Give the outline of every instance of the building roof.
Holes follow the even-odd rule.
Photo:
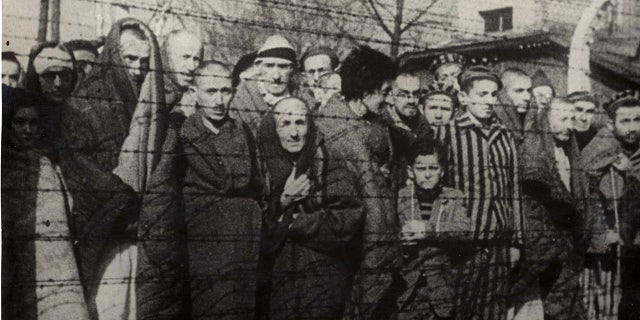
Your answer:
[[[568,62],[569,45],[570,41],[567,37],[554,35],[550,33],[541,31],[521,33],[512,33],[501,35],[484,35],[477,37],[456,40],[435,46],[422,51],[415,51],[404,53],[399,59],[400,64],[407,68],[416,70],[428,68],[434,58],[443,53],[450,52],[457,52],[466,56],[471,63],[494,63],[502,61],[527,60],[548,57],[564,62]],[[597,39],[592,47],[591,58],[592,73],[595,77],[607,79],[616,79],[622,85],[640,85],[640,39],[628,37],[624,39],[607,38]]]

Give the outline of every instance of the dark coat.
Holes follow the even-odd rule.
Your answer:
[[[125,229],[138,218],[138,198],[133,189],[112,172],[117,165],[121,147],[129,132],[131,118],[138,101],[138,93],[130,81],[119,52],[119,38],[123,25],[136,25],[149,37],[152,48],[150,60],[150,82],[156,84],[152,89],[155,96],[163,99],[160,57],[156,40],[151,31],[141,21],[131,18],[125,18],[116,23],[107,37],[104,49],[98,60],[98,64],[74,92],[72,98],[68,99],[64,108],[62,118],[62,136],[66,145],[60,154],[62,169],[75,202],[74,212],[78,229],[86,231],[80,235],[79,244],[93,249],[80,262],[87,271],[83,276],[90,287],[87,300],[92,304],[103,271],[98,264],[111,258],[104,256],[107,245],[116,244],[105,240],[123,236]],[[159,155],[161,144],[155,148]]]
[[[434,232],[430,232],[429,236],[415,244],[407,244],[403,246],[404,259],[402,274],[406,287],[404,292],[398,300],[399,308],[399,319],[422,319],[428,315],[436,315],[440,317],[450,317],[455,313],[456,305],[461,302],[456,300],[460,287],[456,283],[461,280],[458,273],[460,265],[455,263],[457,257],[460,253],[460,244],[472,239],[471,232],[471,221],[467,214],[466,199],[465,194],[458,190],[444,187],[434,203],[430,219],[426,221]],[[398,204],[398,211],[400,222],[405,223],[412,219],[423,220],[420,216],[418,198],[414,196],[413,185],[408,185],[399,191]],[[425,282],[421,286],[420,281]]]
[[[325,143],[329,152],[342,157],[347,161],[348,169],[359,177],[358,186],[362,190],[366,215],[362,235],[362,243],[359,250],[360,256],[352,291],[345,315],[346,319],[367,319],[388,318],[395,307],[395,297],[390,296],[394,279],[401,262],[399,235],[400,230],[397,218],[395,201],[396,195],[380,169],[380,163],[376,162],[372,150],[367,142],[371,133],[371,128],[368,123],[357,117],[349,108],[346,101],[339,95],[333,95],[317,118],[318,127],[325,136]]]
[[[154,174],[152,191],[144,199],[141,220],[141,248],[138,275],[145,278],[137,294],[155,307],[141,305],[144,311],[139,310],[139,318],[155,319],[159,316],[174,319],[194,318],[225,319],[251,319],[254,313],[259,245],[263,207],[262,203],[263,187],[262,171],[257,161],[256,146],[249,127],[232,119],[227,119],[217,135],[204,125],[203,111],[198,111],[185,121],[179,135],[175,137],[176,130],[171,129],[164,147],[169,156],[162,159]],[[161,283],[148,285],[150,279]],[[172,127],[180,125],[179,121],[172,122]]]
[[[516,108],[504,92],[501,92],[499,96],[498,105],[494,107],[494,111],[495,115],[511,134],[519,150],[523,142],[527,133],[537,131],[539,115],[536,109],[530,107],[524,118],[524,122],[521,122],[520,117],[516,110]]]
[[[347,169],[346,162],[337,154],[331,154],[324,145],[324,141],[311,122],[306,144],[300,156],[294,160],[296,173],[308,172],[311,185],[309,196],[302,200],[283,207],[280,202],[286,178],[294,171],[294,164],[281,147],[275,131],[275,121],[273,115],[267,115],[260,128],[260,144],[271,180],[270,209],[265,218],[265,231],[263,239],[263,251],[267,259],[272,260],[269,319],[338,319],[342,316],[352,280],[354,261],[352,254],[354,241],[360,234],[364,217],[362,198],[355,175]]]
[[[77,265],[79,275],[93,271],[86,269],[87,264],[81,264],[81,258],[86,256],[87,251],[91,252],[94,248],[86,246],[78,246],[77,235],[85,233],[74,221],[76,216],[70,214],[69,209],[72,202],[63,188],[62,179],[58,186],[51,190],[42,190],[38,184],[41,172],[41,163],[52,163],[38,151],[30,147],[19,147],[9,132],[4,132],[2,144],[2,238],[2,307],[3,319],[18,319],[35,320],[49,311],[60,314],[60,310],[48,310],[38,309],[39,299],[48,300],[48,304],[56,299],[55,295],[40,298],[36,292],[38,286],[47,285],[56,291],[60,290],[61,296],[67,296],[77,291],[83,300],[88,287],[81,279],[67,279],[62,283],[58,280],[52,280],[51,284],[47,284],[36,282],[39,263],[36,262],[36,242],[40,241],[40,251],[50,243],[44,236],[38,234],[36,224],[39,218],[37,203],[41,201],[38,197],[57,192],[56,199],[62,200],[69,229],[69,236],[53,240],[54,242],[66,241],[73,245],[73,256],[59,255],[48,267],[53,272],[73,262]],[[59,243],[55,243],[52,253],[61,253]],[[60,270],[68,273],[72,270]],[[80,287],[79,293],[74,287]]]
[[[406,169],[408,164],[407,153],[411,146],[418,141],[424,141],[431,142],[434,137],[431,127],[424,116],[421,114],[416,115],[416,122],[415,127],[411,128],[403,121],[395,110],[395,107],[389,106],[383,116],[384,121],[390,129],[390,138],[394,153],[393,162],[395,169],[395,178],[399,188],[403,187],[406,183],[408,178]]]
[[[549,132],[548,121],[543,121],[541,132],[528,132],[523,143],[524,156],[521,165],[521,180],[523,191],[523,211],[525,216],[524,257],[519,268],[512,291],[515,300],[527,301],[526,288],[538,287],[544,304],[545,315],[558,319],[581,319],[586,317],[586,310],[583,304],[583,297],[579,282],[579,277],[582,270],[586,247],[584,239],[584,227],[586,203],[586,176],[580,166],[580,153],[575,137],[572,136],[565,151],[569,159],[571,170],[571,191],[562,183],[555,159],[553,137]],[[541,119],[547,119],[547,110],[542,112]]]

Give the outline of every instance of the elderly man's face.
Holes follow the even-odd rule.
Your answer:
[[[576,101],[574,104],[576,115],[574,125],[574,129],[578,132],[584,132],[590,129],[595,119],[597,108],[595,104],[591,102],[587,101]]]
[[[39,76],[39,80],[43,95],[52,102],[60,103],[69,97],[74,88],[74,71],[66,67],[60,67],[56,66],[45,69]]]
[[[418,77],[406,75],[402,75],[396,78],[393,91],[393,102],[396,112],[401,115],[410,118],[418,115],[418,101],[420,93],[420,81]]]
[[[195,71],[201,63],[203,46],[200,40],[193,35],[186,33],[181,33],[169,39],[167,46],[168,60],[170,68],[170,72],[173,72],[178,86],[185,91],[193,82],[195,74]]]
[[[461,104],[466,105],[469,113],[478,120],[488,120],[493,116],[494,108],[497,101],[498,85],[496,82],[489,80],[484,79],[480,80],[475,80],[468,92],[460,91],[459,98]]]
[[[14,61],[2,60],[2,84],[13,88],[17,87],[20,75],[20,66],[16,63]]]
[[[287,91],[293,69],[293,64],[287,60],[276,58],[263,58],[258,67],[265,88],[267,92],[273,95],[278,96],[285,94]]]
[[[461,89],[458,82],[458,77],[462,70],[462,65],[455,63],[447,63],[437,68],[435,72],[435,78],[436,82],[441,83],[448,86],[453,86],[457,90]]]
[[[290,153],[297,153],[301,151],[305,144],[309,126],[307,118],[307,110],[304,104],[300,101],[293,99],[283,101],[274,109],[276,124],[276,129],[282,148]]]
[[[615,136],[622,141],[628,144],[637,144],[640,140],[640,105],[636,106],[626,107],[621,107],[616,111],[613,126]]]
[[[36,136],[38,129],[38,125],[39,117],[37,112],[34,107],[28,107],[26,108],[20,108],[16,111],[11,120],[11,129],[19,141],[22,146],[26,146],[31,145]]]
[[[449,123],[452,117],[453,113],[453,103],[452,98],[448,96],[443,94],[435,94],[430,96],[425,100],[423,112],[425,117],[430,125],[437,126],[443,126]]]
[[[530,89],[532,85],[532,81],[531,78],[522,76],[512,76],[507,79],[507,81],[503,81],[504,83],[504,89],[514,106],[500,106],[503,107],[515,107],[518,113],[525,113],[528,111],[531,98]]]
[[[320,77],[332,71],[331,60],[329,56],[325,54],[319,54],[307,58],[304,62],[304,68],[308,84],[313,85],[317,85],[320,79]]]
[[[204,69],[204,75],[195,77],[195,87],[198,107],[203,108],[207,118],[214,121],[219,121],[225,118],[227,114],[230,102],[233,97],[233,93],[232,82],[230,78],[230,73],[220,67],[213,67]]]
[[[569,140],[571,135],[571,131],[573,128],[573,124],[575,120],[575,113],[573,104],[562,102],[554,102],[550,107],[548,115],[548,119],[551,133],[556,141],[561,142],[565,142]]]
[[[131,79],[138,88],[139,88],[144,80],[149,68],[149,61],[151,48],[147,40],[142,40],[144,36],[141,31],[127,29],[122,32],[120,39],[120,53],[126,69]]]

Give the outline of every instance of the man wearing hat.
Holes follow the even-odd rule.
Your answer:
[[[614,275],[621,278],[622,294],[619,312],[619,319],[637,319],[640,315],[637,307],[640,291],[640,275],[637,265],[640,258],[640,202],[640,92],[628,90],[617,94],[604,108],[609,117],[609,121],[582,151],[582,168],[586,171],[589,178],[591,203],[587,221],[592,223],[585,228],[592,245],[588,248],[592,258],[600,261],[599,265],[617,265],[611,253],[616,251],[616,246],[621,246],[617,250],[620,255],[621,274]],[[617,270],[612,267],[614,274]]]
[[[437,127],[447,125],[453,119],[458,107],[458,91],[452,86],[448,86],[441,83],[434,82],[426,88],[426,92],[420,99],[419,104],[422,109],[422,113],[429,124],[433,127]]]
[[[576,114],[575,113],[574,130],[578,144],[579,149],[582,150],[586,147],[597,134],[599,129],[595,122],[599,108],[598,109],[599,104],[597,99],[591,94],[585,91],[577,91],[568,95],[568,100],[574,105]]]
[[[258,79],[245,81],[239,85],[230,109],[232,114],[248,124],[255,133],[263,116],[272,109],[275,104],[286,97],[296,96],[313,105],[313,99],[307,94],[293,81],[296,68],[296,51],[287,39],[279,35],[274,35],[269,37],[258,51],[255,60],[259,75]]]
[[[469,196],[469,213],[474,227],[472,233],[478,244],[477,251],[471,254],[464,267],[465,280],[458,293],[461,305],[466,307],[459,311],[470,319],[506,319],[507,313],[506,301],[510,266],[519,256],[519,251],[515,249],[517,238],[521,232],[521,212],[519,204],[520,192],[518,176],[518,162],[515,143],[510,133],[495,116],[494,109],[497,102],[497,93],[502,85],[500,79],[486,67],[476,66],[466,69],[460,76],[461,91],[458,96],[461,104],[467,109],[451,123],[438,129],[437,136],[448,148],[450,165],[447,171],[448,186],[461,190]]]
[[[98,56],[98,52],[95,45],[92,41],[80,39],[69,41],[64,44],[68,49],[72,51],[75,59],[78,76],[78,80],[76,86],[89,74],[92,69],[95,62]]]
[[[465,57],[457,53],[446,53],[437,57],[431,64],[430,70],[434,75],[435,82],[453,86],[456,90],[460,89],[458,78],[464,66],[466,61]]]
[[[552,98],[555,96],[555,89],[546,74],[543,70],[538,69],[532,78],[531,92],[538,113],[542,111],[545,107],[547,107]]]
[[[332,49],[324,46],[314,47],[308,50],[300,59],[300,63],[304,70],[307,84],[311,86],[317,86],[322,75],[332,72],[338,67],[339,61],[338,57]]]

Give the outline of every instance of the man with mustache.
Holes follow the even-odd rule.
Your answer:
[[[615,277],[621,277],[622,297],[619,310],[619,319],[636,319],[640,315],[637,309],[638,297],[640,290],[638,286],[640,275],[637,262],[640,257],[640,222],[638,218],[640,214],[640,134],[640,92],[629,90],[616,94],[612,100],[603,106],[609,117],[608,123],[583,150],[583,169],[588,173],[590,192],[589,221],[593,223],[589,226],[591,244],[589,250],[591,261],[599,261],[600,265],[610,264],[615,266],[615,258],[611,253],[616,251],[615,245],[619,246],[621,273]],[[615,227],[616,219],[620,227]],[[617,204],[617,211],[613,208]]]
[[[165,92],[167,107],[171,109],[177,108],[173,111],[179,111],[187,117],[195,112],[193,95],[188,93],[189,86],[193,85],[196,70],[202,61],[204,50],[202,40],[197,36],[191,32],[186,30],[177,30],[169,33],[165,39],[162,50]]]
[[[264,115],[270,111],[276,103],[285,98],[293,96],[301,98],[311,105],[315,103],[313,98],[307,94],[308,90],[301,90],[300,85],[294,81],[296,73],[297,62],[296,51],[289,41],[281,35],[274,35],[269,37],[258,51],[254,63],[257,68],[257,79],[244,81],[238,87],[230,109],[235,117],[250,125],[255,133]]]
[[[465,276],[469,279],[463,283],[471,284],[461,288],[460,298],[464,307],[459,312],[464,315],[469,315],[470,319],[506,319],[507,315],[506,301],[510,266],[519,258],[518,240],[521,230],[520,190],[518,176],[518,160],[514,141],[509,131],[499,122],[494,113],[498,92],[502,85],[500,79],[485,66],[473,66],[465,70],[460,76],[461,91],[458,96],[460,103],[466,107],[466,111],[449,124],[438,128],[437,137],[447,146],[450,164],[445,175],[448,179],[447,186],[458,189],[469,195],[469,214],[471,218],[473,239],[478,242],[478,250],[469,261]],[[473,285],[484,282],[489,285]]]
[[[398,168],[404,168],[407,166],[406,159],[406,154],[410,145],[417,140],[431,138],[432,134],[430,126],[425,117],[420,114],[419,106],[418,102],[420,97],[420,86],[421,82],[419,76],[404,72],[398,75],[392,85],[391,97],[392,103],[386,110],[384,117],[390,128],[390,134],[395,157],[394,161]],[[406,170],[399,170],[397,178],[400,186],[404,185],[407,179]]]
[[[586,315],[579,279],[583,268],[584,254],[586,250],[582,237],[581,222],[585,213],[587,192],[586,176],[580,166],[580,152],[572,129],[575,116],[574,106],[565,98],[553,98],[541,114],[540,130],[528,132],[523,144],[524,153],[521,165],[521,179],[523,191],[523,210],[527,225],[524,243],[525,257],[519,267],[515,283],[511,290],[517,319],[541,319],[544,312],[544,318],[555,319],[585,319]]]

